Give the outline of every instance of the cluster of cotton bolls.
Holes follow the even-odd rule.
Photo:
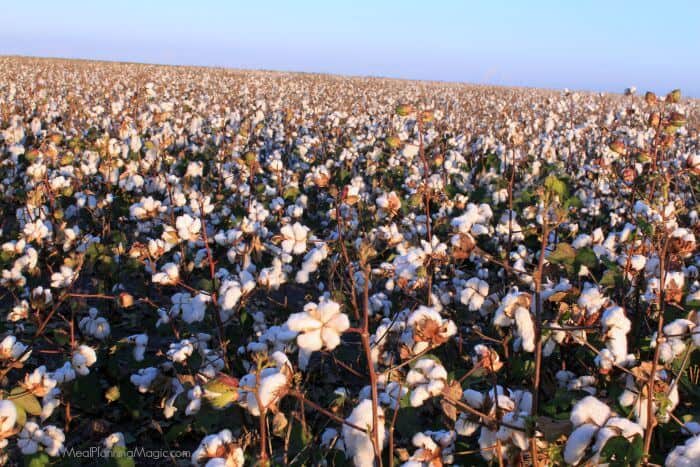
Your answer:
[[[164,437],[174,446],[192,448],[194,464],[238,466],[260,458],[322,466],[338,453],[360,467],[374,465],[377,455],[391,456],[408,465],[473,465],[479,457],[492,462],[522,463],[534,448],[543,466],[547,455],[571,463],[601,461],[604,444],[614,435],[647,436],[654,461],[679,466],[697,461],[697,434],[686,440],[699,401],[687,382],[697,382],[695,349],[700,346],[700,262],[696,237],[700,228],[694,192],[700,171],[696,102],[672,92],[667,97],[599,94],[291,74],[10,58],[0,58],[0,211],[7,220],[0,227],[0,285],[4,311],[0,324],[0,444],[2,460],[21,464],[23,455],[60,455],[64,447],[90,441],[114,450]],[[546,418],[570,419],[574,429],[548,436]],[[629,411],[630,422],[610,412],[615,403]]]
[[[487,417],[502,416],[503,425],[499,427],[486,424],[481,415],[476,415],[465,412],[460,415],[455,424],[455,431],[462,436],[471,436],[479,430],[478,443],[482,450],[482,455],[485,459],[489,460],[494,458],[497,441],[503,444],[503,449],[511,456],[517,456],[516,451],[526,451],[529,442],[525,428],[525,421],[531,415],[532,407],[532,397],[531,393],[521,390],[512,391],[499,385],[484,393],[471,389],[463,391],[462,398],[466,404],[478,410]],[[511,446],[516,449],[509,449]]]
[[[570,420],[574,428],[568,439],[562,456],[567,464],[577,465],[586,455],[590,462],[595,463],[600,462],[600,452],[610,438],[617,436],[622,436],[628,440],[636,436],[643,436],[644,432],[643,424],[639,424],[631,421],[626,418],[618,416],[604,403],[592,396],[587,396],[576,403],[572,410]]]

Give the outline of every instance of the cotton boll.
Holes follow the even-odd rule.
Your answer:
[[[643,436],[644,430],[642,426],[628,419],[620,417],[611,417],[606,423],[604,427],[597,432],[596,441],[592,449],[592,450],[598,454],[600,450],[604,447],[606,442],[612,437],[621,435],[629,439],[636,435]]]
[[[131,375],[130,380],[138,389],[140,393],[145,393],[149,390],[151,385],[156,378],[159,374],[158,369],[153,367],[149,367],[145,368],[139,369],[137,373]]]
[[[700,463],[700,435],[696,435],[686,440],[684,444],[676,447],[671,451],[666,459],[665,464],[666,467],[697,467]]]
[[[522,340],[522,348],[527,352],[533,352],[535,348],[535,333],[534,324],[530,312],[525,308],[519,307],[514,311],[514,316],[519,335]]]
[[[574,426],[579,426],[588,423],[592,423],[601,427],[610,416],[611,410],[607,405],[596,398],[592,396],[587,396],[576,403],[573,408],[570,416],[570,420]]]
[[[373,428],[373,416],[372,401],[367,399],[362,401],[355,407],[346,421],[360,427],[367,428],[367,432],[362,432],[344,424],[342,430],[343,441],[345,448],[346,456],[352,459],[356,467],[373,467],[375,455],[372,439],[369,434]],[[384,413],[382,407],[377,407],[378,427],[377,431],[380,454],[385,442],[386,432],[384,421]]]
[[[419,407],[430,397],[440,394],[446,385],[447,373],[445,369],[441,364],[430,358],[420,358],[406,376],[406,383],[411,390],[410,395],[410,402],[412,407]]]
[[[470,311],[476,311],[480,309],[488,293],[489,289],[488,283],[478,278],[472,278],[466,282],[465,286],[460,295],[460,302],[465,305],[467,305]]]
[[[597,287],[586,284],[588,285],[579,296],[578,305],[587,310],[588,314],[592,314],[600,310],[600,309],[608,300],[600,291]]]
[[[598,431],[599,427],[595,425],[586,423],[576,428],[570,435],[566,443],[563,455],[564,461],[568,464],[575,465],[582,460],[585,455],[587,449],[594,437]]]
[[[93,365],[97,360],[95,350],[88,346],[84,345],[80,345],[73,353],[72,362],[73,367],[78,374],[84,376],[89,374],[89,367]]]
[[[17,413],[15,405],[11,401],[5,400],[0,400],[0,434],[7,433],[14,427],[17,417]]]
[[[302,370],[306,368],[311,353],[322,349],[333,350],[340,344],[340,335],[350,327],[349,319],[346,314],[340,311],[340,305],[334,301],[323,298],[318,304],[312,303],[305,305],[303,312],[291,314],[286,323],[289,330],[299,333],[296,340],[300,350],[299,359],[299,365]]]

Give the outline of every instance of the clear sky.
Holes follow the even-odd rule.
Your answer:
[[[190,0],[0,0],[0,54],[72,57],[177,64],[210,65],[245,68],[321,72],[540,87],[620,91],[631,85],[661,93],[678,86],[687,94],[700,98],[700,0],[648,1],[524,0],[520,1],[398,0],[287,0]]]

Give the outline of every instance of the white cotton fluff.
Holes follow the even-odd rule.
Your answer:
[[[77,374],[84,376],[89,374],[89,368],[98,360],[94,349],[86,345],[80,345],[73,353],[71,363]]]
[[[488,204],[483,203],[478,206],[472,203],[469,203],[466,208],[464,214],[451,220],[451,226],[458,232],[468,234],[474,229],[472,233],[477,234],[483,231],[484,226],[480,224],[487,224],[493,216],[493,212]]]
[[[659,345],[659,360],[662,362],[669,362],[683,353],[686,348],[686,344],[685,339],[689,338],[691,331],[695,328],[695,323],[686,319],[676,319],[663,327],[663,335],[666,340]],[[652,341],[652,348],[656,343],[655,337]]]
[[[131,375],[130,380],[138,389],[140,393],[145,393],[149,390],[151,385],[156,378],[159,374],[159,369],[152,367],[145,368],[139,369],[137,373]]]
[[[16,336],[10,335],[4,338],[0,344],[0,360],[6,360],[8,359],[25,361],[29,357],[31,352],[25,353],[28,347],[28,346],[17,340]]]
[[[602,428],[598,431],[595,444],[593,445],[592,450],[598,455],[600,451],[605,445],[609,439],[615,436],[623,436],[630,439],[636,435],[640,435],[643,436],[644,430],[639,424],[625,418],[619,417],[611,417]]]
[[[179,270],[178,266],[174,263],[169,262],[165,264],[161,267],[161,272],[156,273],[152,275],[152,281],[157,284],[164,285],[172,285],[176,284],[179,280]]]
[[[592,423],[598,426],[602,426],[610,416],[612,410],[605,403],[592,396],[586,396],[575,404],[570,415],[570,420],[575,427],[587,423]]]
[[[593,424],[586,423],[576,428],[570,435],[566,443],[563,455],[564,460],[567,464],[574,465],[581,461],[585,455],[586,451],[592,440],[598,431],[599,427]]]
[[[147,334],[135,334],[137,335],[132,335],[126,338],[126,341],[134,345],[133,353],[133,357],[135,361],[143,361],[146,349],[149,339]]]
[[[489,291],[489,287],[488,283],[476,277],[468,280],[460,294],[460,302],[468,307],[470,311],[476,311],[480,309]]]
[[[79,328],[84,334],[97,338],[95,339],[103,340],[109,336],[111,331],[109,322],[104,317],[98,316],[98,310],[94,308],[89,308],[89,316],[82,318],[79,323]]]
[[[289,330],[300,333],[297,337],[297,344],[299,348],[299,366],[303,371],[307,367],[311,354],[322,349],[333,350],[340,344],[340,335],[351,326],[347,315],[340,310],[340,304],[323,297],[318,303],[309,303],[305,305],[303,312],[291,314],[286,323]]]
[[[601,309],[608,300],[600,291],[597,287],[590,284],[586,284],[587,288],[582,291],[577,302],[579,306],[585,309],[589,315],[595,313]]]
[[[700,434],[687,439],[683,445],[677,446],[670,452],[665,461],[665,467],[696,467],[700,466]]]
[[[168,351],[167,352],[167,357],[174,362],[181,363],[187,360],[193,353],[195,348],[193,342],[189,339],[184,339],[179,342],[171,343]]]
[[[372,439],[370,434],[373,428],[372,401],[367,399],[360,402],[353,410],[346,421],[363,428],[367,427],[367,432],[361,432],[348,425],[344,424],[342,428],[342,435],[346,456],[352,459],[356,467],[373,467],[375,455]],[[382,407],[377,407],[378,427],[377,433],[378,437],[380,454],[384,446],[386,435],[386,431],[384,421],[384,413]]]
[[[291,365],[285,354],[279,351],[273,353],[270,357],[275,362],[275,366],[264,368],[259,375],[259,386],[258,383],[258,376],[253,372],[249,373],[239,380],[239,403],[246,408],[253,416],[260,416],[261,410],[258,399],[264,410],[275,404],[285,393],[290,383]]]
[[[525,352],[534,352],[535,348],[535,327],[530,311],[523,307],[517,307],[514,312],[514,317],[516,324],[518,334],[522,341],[522,347]]]
[[[606,309],[601,318],[601,323],[605,337],[606,346],[613,358],[614,364],[623,364],[628,360],[627,345],[627,334],[631,329],[631,322],[626,316],[623,308],[615,305]],[[598,359],[599,363],[603,364],[602,359]]]
[[[298,221],[292,225],[287,224],[280,229],[280,233],[283,239],[281,245],[282,249],[285,253],[297,255],[304,253],[306,251],[307,243],[307,237],[310,230],[308,227],[301,225]]]
[[[51,373],[51,377],[59,384],[67,383],[74,380],[76,376],[75,371],[70,362],[65,362],[63,366],[55,370]]]
[[[0,434],[7,433],[13,428],[16,422],[17,418],[17,411],[15,405],[11,401],[5,400],[0,400]]]
[[[447,377],[447,371],[440,363],[430,358],[420,358],[414,365],[408,373],[406,377],[406,383],[411,390],[409,398],[412,407],[420,407],[428,398],[440,394],[444,388]]]
[[[301,283],[308,283],[310,274],[317,271],[320,265],[328,256],[329,250],[325,243],[308,252],[304,258],[301,269],[297,273],[295,277],[296,282]]]

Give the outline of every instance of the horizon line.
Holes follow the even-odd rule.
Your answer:
[[[0,53],[0,57],[45,60],[53,60],[76,61],[112,64],[120,64],[165,67],[171,67],[249,72],[280,73],[302,74],[351,79],[365,79],[388,80],[427,84],[459,85],[464,86],[530,90],[560,93],[568,91],[570,92],[619,96],[624,96],[624,91],[613,91],[593,89],[576,89],[567,87],[555,88],[519,85],[494,84],[490,83],[433,79],[417,79],[399,76],[374,75],[366,74],[350,74],[300,70],[294,69],[250,68],[239,68],[223,65],[202,65],[175,63],[164,63],[119,59],[100,59],[77,56],[53,56],[41,55],[5,54]],[[698,99],[691,95],[684,95],[683,99]],[[638,95],[641,90],[637,89]]]

